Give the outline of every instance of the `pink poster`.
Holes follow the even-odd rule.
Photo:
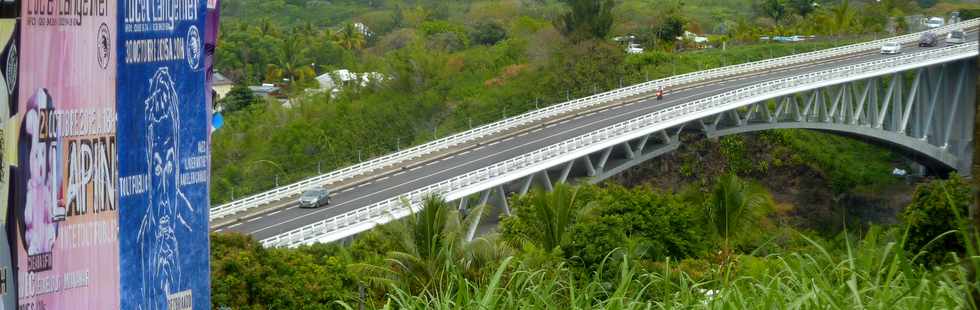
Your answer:
[[[18,112],[15,118],[19,123],[17,167],[14,172],[15,192],[13,207],[16,213],[16,242],[19,309],[119,309],[119,266],[115,95],[116,91],[116,0],[27,0],[22,5],[20,66],[25,74],[20,75]]]

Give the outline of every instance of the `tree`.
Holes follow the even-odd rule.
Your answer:
[[[508,254],[497,249],[494,243],[481,238],[468,243],[463,240],[466,224],[477,217],[461,219],[459,213],[438,195],[424,197],[421,210],[404,218],[381,227],[385,236],[394,240],[395,250],[387,252],[384,265],[356,264],[351,266],[355,273],[361,273],[364,279],[380,284],[396,285],[415,293],[427,291],[436,294],[452,288],[450,283],[444,283],[444,275],[457,272],[481,278],[481,271]],[[478,206],[472,212],[482,212],[483,208]]]
[[[230,113],[244,109],[253,104],[260,101],[244,83],[236,83],[226,96],[220,100],[220,103],[226,113]]]
[[[360,50],[365,46],[366,40],[363,33],[352,23],[346,23],[341,29],[333,33],[332,40],[342,47],[348,50]]]
[[[224,307],[235,309],[327,309],[340,308],[336,301],[354,301],[355,295],[351,274],[346,271],[345,261],[336,255],[335,246],[321,245],[296,249],[266,249],[250,237],[238,234],[211,234],[212,297],[211,307],[217,309]]]
[[[765,16],[771,18],[778,24],[781,20],[786,14],[786,6],[783,0],[761,0],[761,2],[757,3],[757,10],[760,14]]]
[[[267,65],[266,80],[272,82],[278,82],[285,78],[292,82],[300,81],[310,79],[314,77],[315,71],[305,57],[306,49],[303,42],[295,36],[291,35],[283,39],[276,50],[275,63]]]
[[[493,45],[505,39],[507,36],[506,30],[495,22],[481,22],[476,25],[470,34],[472,42],[484,45]]]
[[[904,220],[908,226],[907,248],[920,255],[923,262],[927,265],[936,265],[944,262],[950,253],[962,254],[966,250],[962,233],[948,233],[955,230],[970,230],[969,217],[969,208],[972,203],[971,186],[962,178],[953,173],[947,180],[935,180],[917,187],[913,195],[912,202],[902,213]]]
[[[586,269],[594,270],[604,259],[611,252],[632,240],[643,246],[643,257],[655,260],[661,260],[665,258],[680,259],[697,256],[704,253],[708,246],[710,236],[702,221],[701,209],[672,193],[659,192],[647,187],[640,187],[629,189],[616,185],[610,185],[598,190],[594,201],[596,205],[573,226],[568,244],[562,249],[566,251],[565,257],[575,257],[574,262],[581,262]]]
[[[771,198],[765,190],[753,184],[746,183],[733,174],[728,174],[719,179],[712,190],[706,206],[706,214],[710,223],[712,223],[718,234],[723,238],[724,242],[722,250],[726,257],[731,250],[730,240],[744,230],[748,225],[752,225],[751,221],[755,219],[760,212],[769,208],[772,204]]]
[[[684,26],[686,22],[684,18],[678,14],[669,14],[659,25],[656,30],[660,41],[665,42],[672,42],[676,40],[676,38],[682,36],[685,30]]]
[[[517,248],[525,244],[530,244],[545,251],[553,251],[563,244],[566,240],[571,227],[575,224],[577,218],[585,209],[585,203],[578,199],[579,188],[563,184],[557,184],[551,193],[538,190],[533,191],[516,203],[513,209],[516,216],[505,219],[501,225],[504,233]]]
[[[815,10],[815,0],[788,0],[785,5],[804,18]]]
[[[575,42],[591,39],[604,39],[612,27],[613,21],[612,9],[615,5],[614,0],[562,0],[569,5],[571,10],[560,17],[556,28],[560,29],[565,36]]]
[[[835,35],[840,35],[848,31],[855,21],[855,11],[850,5],[850,0],[844,0],[839,4],[830,9],[832,16],[831,33]]]

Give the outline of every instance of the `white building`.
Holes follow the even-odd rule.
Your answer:
[[[343,86],[348,86],[353,85],[361,87],[366,87],[374,83],[383,81],[391,78],[379,72],[354,73],[346,69],[340,69],[317,76],[316,79],[319,85],[319,89],[314,91],[329,91],[334,95],[339,92]]]

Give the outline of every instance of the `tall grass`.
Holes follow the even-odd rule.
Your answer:
[[[897,229],[887,230],[873,229],[861,239],[846,237],[836,243],[811,239],[801,235],[810,245],[809,250],[759,257],[744,255],[735,258],[733,263],[724,265],[736,276],[725,286],[717,266],[698,272],[707,275],[696,278],[672,261],[654,264],[643,263],[622,250],[611,252],[597,271],[584,278],[576,278],[577,272],[559,261],[552,265],[527,264],[521,257],[511,257],[501,261],[492,275],[486,279],[473,280],[458,272],[447,272],[444,279],[450,288],[435,294],[413,294],[396,286],[390,287],[387,308],[424,309],[663,309],[687,308],[708,309],[787,309],[810,308],[833,309],[965,309],[976,308],[967,297],[978,281],[966,271],[966,264],[951,264],[944,268],[928,269],[914,263],[914,255],[904,247],[905,232]],[[976,255],[969,255],[976,262]]]

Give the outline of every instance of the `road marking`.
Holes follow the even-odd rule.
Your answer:
[[[459,156],[463,155],[467,154],[471,152],[471,150],[467,150],[467,151],[462,152],[457,155],[461,155]]]
[[[390,176],[385,176],[387,177],[383,177],[376,180],[376,182],[384,181],[385,180],[389,179]]]
[[[452,156],[445,157],[443,160],[443,161],[452,159],[456,156],[454,155],[450,155]]]
[[[243,223],[240,222],[238,223],[236,223],[232,225],[228,226],[228,228],[233,228],[237,226],[239,226]]]
[[[270,216],[271,216],[281,212],[283,210],[279,210],[279,211],[272,212],[267,215]]]
[[[258,220],[262,218],[264,216],[259,216],[255,217],[246,221],[246,223],[250,223]]]
[[[397,176],[405,173],[404,169],[403,171],[398,172],[393,174],[393,176]]]
[[[347,192],[353,189],[352,187],[347,187],[349,188],[346,188],[342,190],[339,191],[339,193],[342,193]]]

